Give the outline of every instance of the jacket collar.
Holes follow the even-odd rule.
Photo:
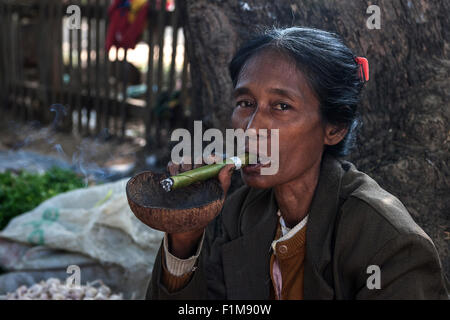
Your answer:
[[[334,234],[336,218],[340,204],[340,194],[341,182],[344,171],[340,162],[333,157],[329,156],[325,156],[322,161],[320,174],[318,184],[311,205],[306,232],[306,250],[304,280],[304,299],[333,299],[334,295],[331,262],[334,243]]]
[[[276,213],[278,209],[274,195],[270,189],[264,190],[252,189],[242,207],[239,224],[242,236],[223,245],[222,253],[225,279],[227,290],[227,299],[268,299],[270,292],[270,274],[269,263],[271,252],[271,243],[275,235],[277,223],[277,217]]]
[[[278,219],[276,213],[278,209],[273,189],[262,190],[252,189],[242,207],[239,224],[242,236],[225,244],[222,249],[222,254],[225,280],[229,299],[268,299],[270,294],[270,266],[271,244],[275,236]],[[325,156],[322,161],[319,179],[311,206],[306,234],[306,252],[304,278],[304,299],[332,299],[334,295],[332,287],[332,279],[322,276],[329,270],[330,275],[331,250],[335,218],[339,205],[339,192],[341,179],[343,172],[341,165],[335,158]]]

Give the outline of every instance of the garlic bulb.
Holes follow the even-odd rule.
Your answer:
[[[13,292],[6,295],[6,299],[11,300],[123,300],[123,296],[122,293],[118,294],[112,294],[111,289],[100,280],[99,280],[79,286],[73,285],[69,285],[55,278],[50,278],[44,281],[34,284],[29,288],[23,285],[19,287]]]
[[[106,300],[106,295],[105,297],[102,293],[98,293],[95,297],[94,299],[97,300]]]
[[[56,293],[56,294],[52,296],[52,300],[66,300],[66,298],[63,294],[59,293]]]
[[[97,288],[93,287],[87,287],[85,291],[85,296],[90,298],[94,298],[97,294],[98,291]]]
[[[35,298],[41,295],[41,294],[44,290],[44,286],[43,285],[39,283],[40,284],[35,284],[30,287],[27,292],[28,296],[31,298]]]
[[[101,285],[100,289],[99,287],[99,293],[103,294],[102,295],[108,296],[112,293],[111,292],[110,288],[104,285]]]

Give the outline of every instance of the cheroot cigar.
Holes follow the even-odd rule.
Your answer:
[[[161,185],[166,192],[169,192],[175,189],[185,187],[193,183],[200,181],[206,180],[217,176],[223,167],[228,164],[235,164],[235,171],[249,164],[249,156],[246,152],[246,154],[236,157],[227,158],[224,162],[220,163],[215,163],[199,167],[179,174],[165,179],[160,182]]]

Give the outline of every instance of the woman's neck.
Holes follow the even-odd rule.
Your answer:
[[[320,166],[320,161],[319,161],[305,173],[293,180],[281,185],[274,187],[275,196],[282,216],[285,222],[287,227],[292,228],[302,220],[307,214],[309,210],[319,178]]]

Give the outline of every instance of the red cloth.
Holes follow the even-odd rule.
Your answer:
[[[147,19],[149,6],[148,2],[144,5],[141,8],[137,14],[135,20],[130,24],[128,17],[130,7],[125,4],[130,2],[133,0],[115,0],[108,10],[108,14],[110,19],[106,40],[106,48],[108,52],[113,45],[119,48],[130,49],[128,48],[134,49],[141,37],[145,27]]]

